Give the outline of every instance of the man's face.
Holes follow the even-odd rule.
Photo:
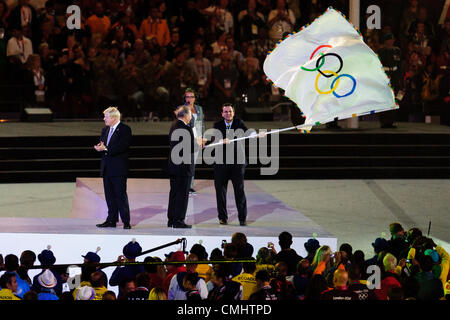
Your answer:
[[[422,34],[423,34],[425,29],[425,25],[422,23],[418,23],[417,26],[417,33]]]
[[[172,41],[175,42],[175,43],[179,41],[179,34],[180,33],[176,32],[172,34]]]
[[[222,108],[222,116],[227,122],[231,122],[233,120],[234,116],[234,111],[233,107],[229,106],[226,106]]]
[[[150,12],[151,18],[154,19],[158,19],[160,15],[160,12],[158,8],[152,8]]]
[[[126,63],[129,65],[130,65],[134,64],[135,60],[135,55],[133,54],[129,54],[126,59]]]
[[[194,53],[197,54],[202,54],[203,52],[203,48],[200,44],[196,44],[194,48]]]
[[[192,117],[192,112],[191,114],[190,112],[186,114],[186,122],[189,123],[191,121]]]
[[[287,276],[288,271],[286,266],[284,265],[280,265],[278,268],[278,272],[283,276]]]
[[[23,33],[22,32],[21,30],[15,29],[12,32],[13,37],[14,37],[18,39],[20,39],[21,38]]]
[[[282,10],[286,9],[285,8],[285,1],[283,0],[278,0],[277,3],[277,9]]]
[[[104,119],[103,119],[105,123],[105,125],[110,127],[115,125],[117,122],[118,121],[117,118],[113,117],[111,117],[109,113],[105,113],[104,115]]]
[[[226,44],[229,49],[233,49],[234,47],[234,41],[231,37],[226,39]]]
[[[130,281],[125,284],[124,291],[127,293],[132,292],[136,290],[136,286],[134,281]]]
[[[214,273],[211,278],[211,280],[212,284],[216,287],[220,287],[222,285],[222,281],[220,277],[219,279]]]
[[[229,51],[222,51],[221,56],[221,63],[224,67],[228,67],[231,60],[231,58],[228,52]]]
[[[103,5],[99,2],[98,1],[95,7],[95,13],[98,15],[102,15],[103,13]]]
[[[17,282],[16,277],[12,277],[11,280],[11,284],[7,284],[7,288],[11,290],[13,293],[17,292],[18,285]]]
[[[307,268],[311,265],[310,264],[309,260],[305,260],[301,262],[301,266],[306,269]]]

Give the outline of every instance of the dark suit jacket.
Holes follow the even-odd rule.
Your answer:
[[[236,131],[232,134],[233,129],[235,131],[241,129],[246,133],[248,129],[244,123],[241,119],[234,118],[230,130],[226,129],[225,121],[221,120],[214,123],[213,127],[221,132],[223,139],[227,138],[231,140],[232,139],[240,137],[236,135]],[[233,142],[234,150],[234,164],[237,164],[238,152],[245,155],[245,149],[244,151],[245,144],[240,142]],[[223,151],[223,164],[226,164],[226,151],[228,145],[224,144]],[[211,143],[215,143],[212,140]],[[245,165],[247,162],[245,159]]]
[[[130,127],[122,122],[120,122],[113,134],[107,147],[108,151],[103,152],[101,164],[101,176],[127,176],[129,169],[129,150],[132,136],[132,132]],[[102,131],[100,139],[106,145],[110,127],[106,126]]]
[[[169,156],[168,167],[169,175],[186,176],[193,176],[195,168],[194,157],[194,153],[197,148],[194,142],[194,136],[191,126],[187,125],[181,120],[177,120],[171,128],[169,135],[170,151]],[[183,137],[179,137],[178,140],[172,141],[172,137],[174,133],[174,131],[179,129],[180,130],[186,130],[189,136],[190,152],[189,159],[188,163],[175,164],[172,160],[171,154],[173,149],[180,143],[186,143],[186,141],[183,141]],[[182,147],[179,156],[184,158],[184,151]]]

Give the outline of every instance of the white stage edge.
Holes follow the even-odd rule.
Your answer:
[[[128,235],[94,234],[60,234],[52,233],[48,234],[36,233],[0,233],[0,252],[5,256],[8,254],[14,254],[20,257],[21,253],[26,250],[31,250],[38,254],[50,245],[53,252],[56,258],[56,264],[68,264],[83,263],[82,255],[84,255],[89,251],[95,251],[98,246],[102,249],[98,252],[102,263],[115,262],[122,253],[123,247],[134,238],[140,244],[144,251],[175,241],[181,238],[186,238],[186,250],[189,251],[192,246],[197,243],[201,243],[206,249],[209,255],[214,248],[219,248],[223,239],[231,243],[231,237],[217,236],[179,236],[157,235],[127,234]],[[254,252],[253,256],[255,257],[259,249],[267,246],[268,242],[273,242],[277,251],[281,250],[278,245],[277,238],[271,237],[248,237],[248,242],[252,244],[254,248]],[[156,256],[164,260],[165,254],[182,249],[182,244],[178,244],[138,257],[136,261],[143,261],[146,256]],[[298,254],[304,257],[306,256],[306,251],[303,244],[310,238],[304,237],[294,237],[292,247],[296,250]],[[337,238],[321,238],[317,238],[321,245],[329,245],[334,252],[337,247]],[[109,267],[104,269],[109,279],[115,267]],[[28,271],[31,278],[40,272],[40,268]],[[118,294],[118,287],[107,287]],[[73,272],[77,270],[76,268],[69,271]],[[39,265],[39,261],[36,261],[36,265]]]

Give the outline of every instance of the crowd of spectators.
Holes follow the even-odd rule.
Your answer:
[[[395,120],[405,122],[431,122],[449,125],[449,98],[449,54],[450,14],[443,1],[432,2],[415,0],[389,1],[389,5],[384,6],[376,0],[380,4],[382,17],[381,29],[368,29],[363,25],[363,34],[365,42],[378,54],[386,72],[389,77],[400,108],[395,115]]]
[[[49,247],[36,256],[33,251],[25,250],[19,257],[11,253],[0,259],[0,270],[5,269],[0,278],[0,300],[186,300],[197,301],[201,300],[225,302],[244,300],[262,301],[273,300],[444,300],[450,300],[449,255],[444,248],[434,242],[432,238],[424,236],[419,228],[411,228],[406,232],[398,222],[389,225],[391,239],[377,238],[372,244],[374,251],[373,257],[365,257],[363,251],[355,249],[348,243],[342,243],[334,254],[328,245],[322,245],[313,237],[303,244],[308,256],[302,258],[292,246],[293,238],[289,232],[281,232],[278,237],[279,253],[272,243],[255,251],[253,245],[247,241],[245,234],[239,232],[232,235],[231,243],[226,243],[208,253],[200,243],[193,244],[189,252],[175,251],[164,255],[164,260],[157,256],[147,256],[141,261],[147,264],[137,264],[136,258],[143,253],[141,245],[134,239],[125,245],[117,262],[135,262],[126,266],[105,266],[114,269],[109,280],[99,264],[101,259],[97,252],[89,252],[85,255],[78,284],[74,287],[74,282],[63,265],[55,265],[56,258]],[[28,273],[38,257],[42,271],[31,279]],[[118,286],[118,295],[110,287]]]
[[[26,0],[10,1],[0,0],[0,67],[3,104],[10,103],[15,98],[28,105],[44,105],[51,108],[56,118],[97,118],[99,113],[109,105],[117,105],[127,119],[171,119],[173,108],[183,102],[183,92],[186,87],[195,88],[199,96],[197,102],[203,106],[207,120],[217,119],[219,106],[226,101],[237,102],[238,115],[244,107],[267,106],[283,99],[283,93],[268,82],[262,68],[267,52],[287,34],[312,21],[331,5],[348,16],[348,1],[255,0],[190,0],[186,1],[140,0],[69,1],[61,0]],[[442,123],[448,124],[448,74],[450,20],[439,18],[445,1],[385,1],[372,1],[381,7],[382,29],[367,29],[363,18],[360,26],[366,41],[376,53],[385,46],[385,41],[394,38],[394,45],[400,49],[393,59],[399,64],[397,70],[386,69],[400,104],[400,110],[395,117],[400,121],[425,121],[425,116],[440,116]],[[81,8],[81,29],[68,30],[67,23],[72,17],[65,10],[73,3]],[[430,15],[427,10],[430,6],[441,8]]]

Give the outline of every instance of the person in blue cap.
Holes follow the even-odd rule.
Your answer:
[[[313,260],[317,249],[320,247],[320,244],[318,240],[314,238],[310,238],[304,244],[304,246],[308,254],[305,258],[306,259],[307,259],[311,264]]]
[[[62,294],[62,286],[63,282],[61,277],[59,273],[54,270],[51,266],[55,265],[56,259],[51,249],[51,246],[48,246],[46,250],[44,250],[38,255],[38,259],[41,264],[44,268],[42,272],[33,277],[33,283],[30,289],[39,294],[41,290],[41,286],[39,283],[39,277],[46,269],[50,269],[53,274],[57,280],[57,284],[54,288],[56,295],[59,296]]]
[[[84,259],[84,264],[95,263],[100,263],[101,259],[99,255],[96,253],[101,250],[99,246],[96,251],[96,252],[89,252],[85,255],[81,255]],[[103,272],[99,266],[98,268],[97,266],[96,271],[100,271],[103,275],[105,280],[105,286],[107,287],[108,282],[108,278],[105,272]]]
[[[113,272],[109,281],[109,285],[114,286],[119,286],[119,290],[118,299],[122,298],[123,294],[122,286],[129,280],[134,280],[139,273],[145,272],[144,266],[140,265],[138,266],[132,265],[130,266],[124,266],[122,267],[118,266]],[[142,252],[142,248],[138,242],[134,239],[123,247],[123,255],[119,256],[117,262],[135,262],[135,258]]]
[[[371,265],[377,265],[378,257],[380,252],[387,250],[388,246],[388,242],[386,239],[382,238],[377,238],[374,243],[372,243],[375,253],[375,256],[367,260],[366,259],[365,266],[367,267]]]

